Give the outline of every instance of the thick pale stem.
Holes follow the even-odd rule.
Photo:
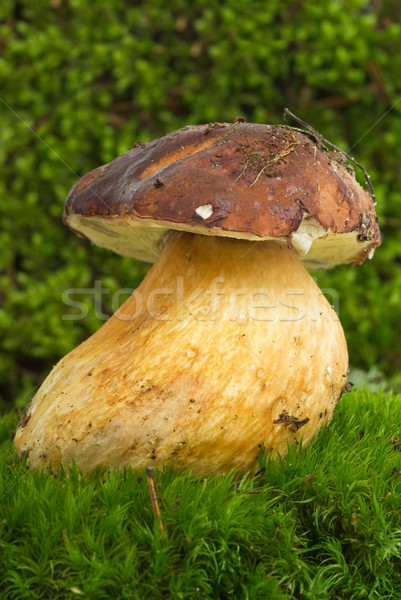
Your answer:
[[[295,254],[283,245],[271,242],[252,242],[175,232],[169,239],[158,261],[135,292],[99,331],[67,356],[55,367],[36,395],[16,436],[17,449],[28,451],[32,465],[76,461],[84,472],[90,472],[95,466],[126,465],[141,467],[153,459],[159,464],[177,463],[199,471],[219,472],[234,468],[245,470],[255,467],[260,445],[285,454],[287,443],[302,438],[306,444],[332,414],[345,382],[348,359],[343,331],[336,315]]]

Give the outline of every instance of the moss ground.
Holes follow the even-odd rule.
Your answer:
[[[400,183],[401,121],[401,39],[400,0],[223,0],[140,0],[131,3],[120,0],[0,0],[0,412],[23,406],[31,389],[41,383],[54,364],[93,333],[114,311],[122,290],[135,288],[147,270],[145,265],[94,246],[70,232],[61,222],[64,200],[79,177],[128,150],[135,142],[153,140],[183,126],[216,122],[231,122],[241,115],[249,122],[296,125],[283,117],[284,106],[320,132],[326,139],[348,152],[369,171],[378,202],[376,208],[384,241],[372,260],[354,268],[349,265],[314,273],[318,284],[338,311],[346,336],[352,366],[369,373],[374,370],[401,391],[401,346],[400,323],[401,289],[401,187]],[[258,154],[249,157],[259,171],[266,166]],[[364,185],[364,178],[357,168],[358,180]]]
[[[29,470],[24,462],[17,459],[11,440],[18,416],[10,412],[0,422],[0,587],[2,599],[68,599],[72,598],[105,599],[190,599],[227,598],[244,599],[285,598],[316,599],[401,598],[401,396],[358,390],[342,397],[331,425],[324,429],[308,448],[292,448],[286,458],[267,462],[261,457],[261,474],[237,479],[234,474],[206,479],[183,472],[165,471],[154,476],[165,531],[161,534],[152,512],[145,474],[131,471],[96,473],[86,480],[76,468],[56,474]]]

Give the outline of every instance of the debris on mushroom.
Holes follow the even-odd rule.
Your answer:
[[[213,208],[211,204],[205,204],[200,206],[195,209],[195,213],[203,219],[205,220],[207,219],[211,216],[213,212]]]
[[[206,473],[256,469],[260,444],[270,451],[285,454],[288,443],[308,442],[331,417],[346,382],[348,365],[347,347],[340,322],[307,270],[330,268],[340,263],[362,263],[381,242],[372,199],[355,180],[352,174],[300,132],[289,127],[236,123],[187,127],[155,141],[139,145],[82,178],[71,191],[65,206],[64,221],[74,232],[118,253],[155,263],[135,292],[94,335],[61,360],[53,369],[33,399],[17,431],[15,442],[20,453],[27,452],[31,466],[77,463],[85,474],[97,467],[124,466],[143,467],[151,461],[161,465],[173,464]]]

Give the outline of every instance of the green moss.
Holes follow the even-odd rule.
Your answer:
[[[4,598],[102,598],[242,599],[283,598],[315,599],[352,598],[395,598],[401,596],[401,460],[400,447],[401,397],[371,393],[361,390],[342,397],[332,422],[306,449],[292,448],[285,459],[261,461],[262,472],[257,476],[238,479],[233,474],[205,479],[186,472],[156,471],[155,482],[164,528],[163,534],[152,512],[145,474],[130,471],[95,473],[87,480],[76,468],[56,474],[28,470],[24,462],[18,461],[9,438],[16,417],[9,415],[0,420],[0,587]]]
[[[101,325],[90,293],[85,296],[89,315],[82,321],[64,321],[63,291],[70,288],[87,288],[107,279],[110,295],[105,298],[104,310],[110,313],[113,290],[136,287],[146,268],[133,261],[125,260],[74,237],[61,223],[62,206],[69,189],[79,176],[129,148],[133,142],[157,137],[183,125],[228,120],[242,115],[250,121],[280,123],[285,105],[338,145],[353,152],[371,173],[377,197],[384,242],[372,261],[360,268],[346,267],[316,276],[321,287],[336,289],[340,298],[340,317],[346,332],[352,364],[366,372],[374,366],[395,384],[400,382],[401,340],[399,330],[401,276],[399,223],[401,218],[401,197],[399,187],[401,37],[397,3],[388,1],[370,4],[363,0],[265,2],[245,0],[175,2],[167,6],[164,1],[127,3],[123,2],[44,0],[2,1],[0,11],[0,75],[2,83],[0,106],[1,141],[0,150],[0,406],[24,405],[56,361]]]

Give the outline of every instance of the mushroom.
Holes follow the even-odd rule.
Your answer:
[[[159,465],[189,466],[195,472],[216,473],[236,469],[243,471],[255,469],[260,448],[285,455],[289,443],[308,442],[331,417],[347,381],[348,357],[344,334],[338,318],[307,270],[324,269],[343,263],[361,264],[381,241],[372,199],[340,161],[298,130],[287,127],[238,122],[187,127],[152,142],[135,144],[127,153],[85,175],[72,189],[65,204],[64,221],[73,231],[99,245],[124,255],[155,263],[134,293],[95,334],[61,360],[51,371],[26,410],[14,439],[19,453],[26,452],[32,467],[76,463],[86,475],[98,466],[141,468],[153,460]]]

